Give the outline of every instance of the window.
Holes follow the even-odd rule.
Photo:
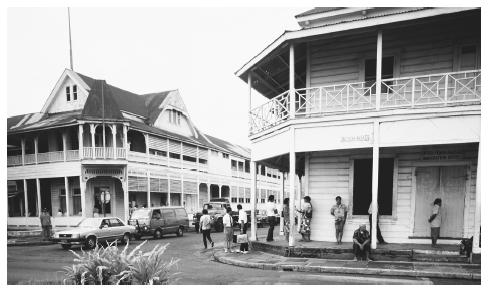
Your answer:
[[[244,164],[244,169],[246,173],[250,173],[250,161],[248,160],[246,160]]]
[[[244,163],[242,162],[238,162],[238,171],[243,172],[244,170]]]
[[[180,159],[180,154],[178,154],[170,152],[169,155],[170,158],[176,159]]]
[[[170,218],[174,218],[176,217],[175,214],[174,210],[163,210],[163,218],[166,219]]]
[[[81,206],[81,192],[79,188],[74,188],[73,191],[73,198],[72,207],[72,211],[74,215],[81,215],[82,211]]]
[[[245,203],[250,203],[250,198],[245,198]]]
[[[231,160],[231,170],[233,171],[237,171],[237,161],[235,160]]]
[[[241,197],[237,200],[239,200],[239,203],[244,203],[244,198]]]
[[[225,159],[229,159],[229,154],[225,153],[222,153],[222,157]]]
[[[153,209],[152,218],[153,219],[161,219],[162,215],[161,217],[161,211],[159,209],[155,209],[154,211]]]
[[[169,119],[169,123],[172,124],[176,125],[180,125],[181,121],[181,117],[182,113],[176,110],[169,110],[169,115],[168,113]]]
[[[354,164],[353,199],[353,215],[368,215],[368,211],[371,201],[372,179],[372,159],[355,159]],[[380,215],[392,215],[393,187],[393,170],[394,158],[380,158],[379,163],[378,190],[378,207]]]
[[[460,52],[459,61],[459,70],[461,71],[470,70],[474,70],[479,68],[477,62],[478,64],[477,57],[477,50],[476,45],[468,45],[462,47]]]
[[[194,157],[183,155],[183,160],[191,162],[195,162],[196,164],[196,158]]]
[[[70,94],[70,88],[68,85],[66,88],[66,98],[68,102],[71,101]]]
[[[266,170],[265,166],[261,165],[260,172],[261,175],[265,176],[266,174]]]
[[[231,200],[232,203],[236,203],[237,202],[237,198],[236,197],[232,197]]]
[[[123,226],[123,224],[119,219],[115,218],[111,218],[110,221],[110,227],[116,227]]]
[[[368,88],[373,86],[376,80],[376,58],[371,59],[366,59],[364,66],[364,79],[366,83],[364,88]],[[382,72],[381,79],[388,79],[393,78],[394,72],[394,59],[393,55],[388,57],[382,57]],[[382,85],[381,89],[381,93],[388,93],[388,88],[389,87],[385,86],[390,84],[386,81],[386,85]],[[375,88],[373,87],[370,92],[373,94],[375,93]]]
[[[73,100],[76,101],[77,99],[77,85],[73,85]]]
[[[201,164],[207,164],[207,160],[205,159],[200,159],[202,158],[198,159],[198,162]]]
[[[149,149],[149,153],[152,155],[162,156],[166,157],[167,156],[167,152],[166,151],[162,151],[154,149]]]

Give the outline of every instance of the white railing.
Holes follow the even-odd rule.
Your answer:
[[[138,162],[147,163],[147,155],[144,153],[137,152],[133,151],[129,151],[128,154],[128,160],[131,161]]]
[[[22,155],[17,155],[13,156],[7,156],[7,166],[11,166],[22,165]]]
[[[108,159],[114,159],[115,155],[115,151],[114,151],[113,147],[105,147],[105,155],[104,157]]]
[[[67,150],[66,153],[66,160],[68,161],[79,160],[79,150]]]
[[[88,158],[92,158],[93,154],[93,148],[91,147],[83,147],[83,157],[84,159]]]
[[[476,70],[387,79],[381,80],[381,92],[378,107],[376,101],[376,81],[328,85],[317,87],[295,89],[295,117],[310,117],[332,113],[380,110],[401,107],[420,108],[418,107],[446,105],[478,103],[481,99],[481,70]],[[254,134],[274,126],[288,119],[290,115],[290,108],[289,104],[290,94],[286,91],[262,105],[250,110],[250,133]]]
[[[54,151],[52,152],[38,153],[38,163],[42,163],[59,162],[64,161],[64,152],[62,151]]]
[[[25,154],[24,157],[24,161],[26,165],[29,164],[35,164],[36,160],[36,158],[35,154]]]
[[[104,147],[95,147],[93,158],[96,159],[103,159],[104,157]]]
[[[126,149],[122,147],[116,147],[116,158],[121,159],[125,159],[126,157]]]

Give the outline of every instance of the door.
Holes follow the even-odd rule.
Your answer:
[[[463,234],[464,212],[465,185],[466,179],[466,167],[462,166],[455,166],[449,167],[418,167],[416,170],[416,188],[415,205],[414,236],[421,237],[430,237],[430,225],[428,221],[432,210],[433,202],[437,197],[442,199],[441,213],[442,221],[440,237],[444,237],[461,238]]]

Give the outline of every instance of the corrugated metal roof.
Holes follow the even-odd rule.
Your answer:
[[[315,14],[327,12],[334,11],[342,9],[344,9],[344,7],[315,7],[315,8],[308,10],[295,16],[296,17],[301,17]]]

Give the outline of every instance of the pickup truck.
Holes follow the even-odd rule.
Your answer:
[[[226,208],[231,206],[227,199],[213,199],[203,205],[203,209],[207,210],[212,222],[212,229],[218,232],[222,232],[224,228],[223,223],[223,217],[226,212]],[[201,211],[194,214],[193,219],[193,224],[197,233],[199,232],[199,221],[202,215]],[[238,211],[231,211],[231,215],[233,220],[233,226],[238,226]],[[250,211],[246,211],[248,219],[248,227],[250,224]]]

